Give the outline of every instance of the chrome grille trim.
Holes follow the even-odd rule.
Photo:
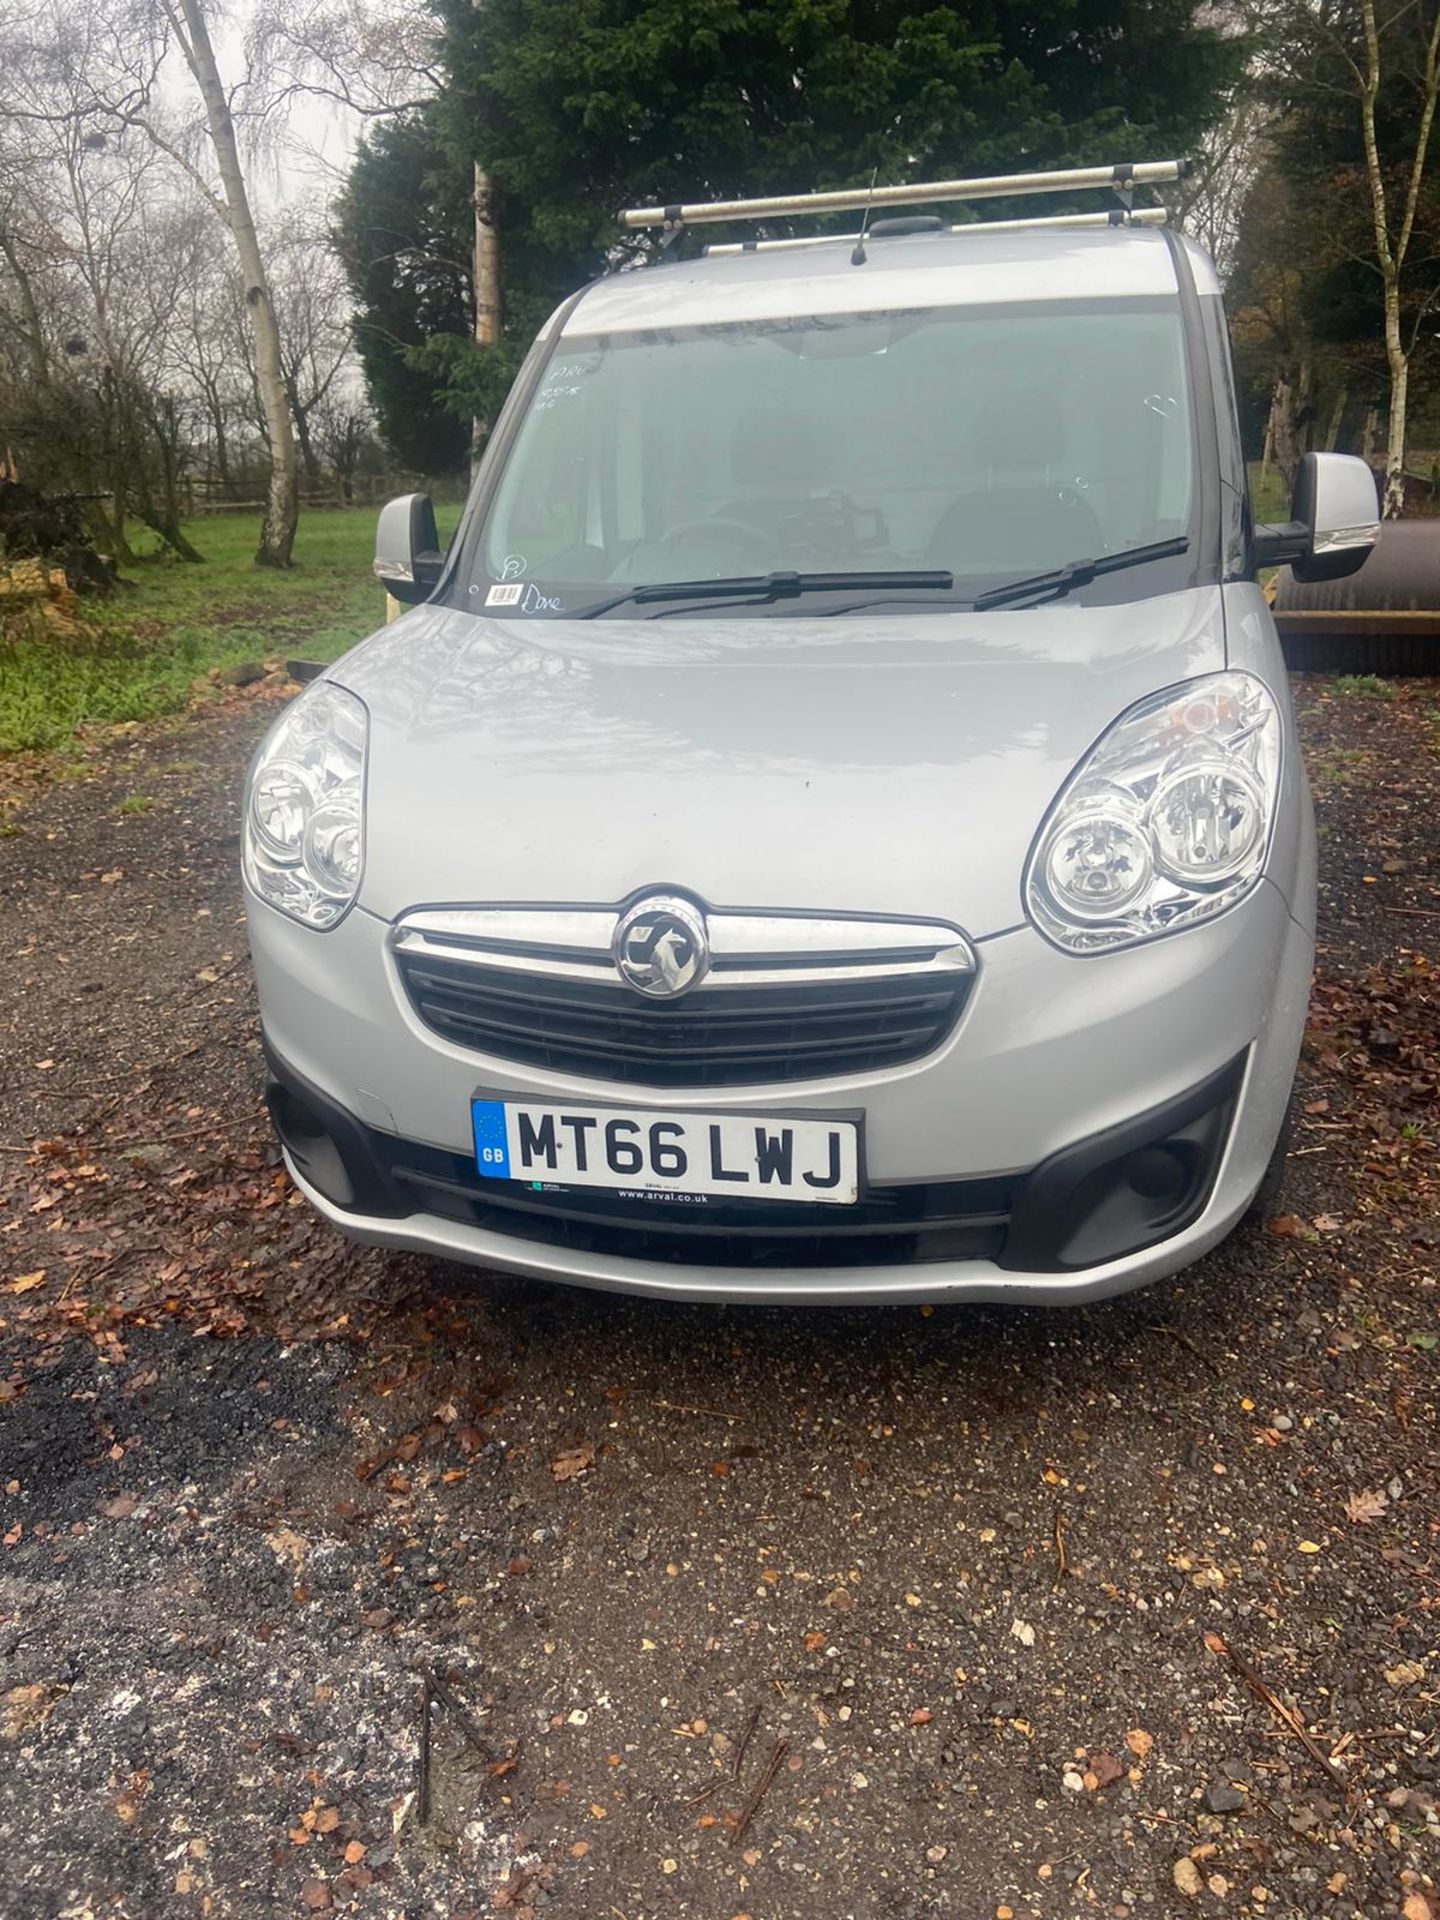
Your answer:
[[[706,911],[711,957],[710,971],[693,990],[697,997],[723,987],[764,987],[974,973],[974,951],[960,930],[943,923],[848,916]],[[607,909],[530,907],[482,908],[415,909],[396,920],[389,939],[396,954],[575,981],[621,983],[610,951],[620,913]]]

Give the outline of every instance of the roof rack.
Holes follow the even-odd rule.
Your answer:
[[[974,235],[1039,229],[1150,226],[1162,226],[1168,222],[1168,210],[1162,206],[1130,210],[1117,208],[1107,212],[1076,214],[1001,221],[977,221],[953,225],[947,229],[951,234]],[[705,257],[809,248],[827,244],[854,244],[862,235],[857,231],[852,233],[816,235],[781,239],[709,244],[702,250]],[[871,239],[880,239],[887,236],[872,232]]]
[[[900,205],[927,204],[1114,188],[1127,205],[1133,187],[1176,181],[1185,174],[1184,160],[1164,161],[1056,171],[855,188],[767,198],[631,208],[621,211],[620,224],[627,230],[658,227],[674,231],[684,226],[791,216],[810,216]]]

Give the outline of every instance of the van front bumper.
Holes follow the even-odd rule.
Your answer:
[[[1284,1117],[1308,996],[1312,940],[1269,881],[1239,908],[1209,926],[1121,954],[1079,959],[1058,953],[1027,927],[981,943],[977,984],[954,1034],[932,1055],[892,1074],[682,1094],[575,1081],[482,1058],[444,1041],[417,1022],[395,975],[386,923],[357,909],[333,933],[312,934],[251,899],[250,926],[271,1068],[271,1105],[291,1174],[317,1210],[356,1240],[607,1290],[678,1299],[767,1303],[973,1301],[1070,1303],[1121,1292],[1177,1271],[1216,1245],[1244,1214],[1264,1174]],[[480,1179],[473,1166],[468,1104],[475,1091],[570,1102],[783,1114],[786,1110],[863,1112],[868,1180],[859,1210],[812,1221],[793,1205],[702,1218],[581,1192],[541,1195]]]

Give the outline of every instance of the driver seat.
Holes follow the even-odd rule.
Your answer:
[[[1097,553],[1103,538],[1098,518],[1074,484],[1066,462],[1065,414],[1053,391],[1013,387],[991,397],[980,407],[966,436],[964,465],[974,477],[984,476],[985,484],[956,496],[944,510],[931,533],[925,564],[967,576],[1040,571]]]

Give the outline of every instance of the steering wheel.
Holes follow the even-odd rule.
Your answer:
[[[757,539],[766,539],[762,530],[738,519],[718,517],[678,523],[667,530],[654,544],[661,549],[679,549],[692,539],[708,540],[720,547],[739,554],[742,564],[751,564]]]

